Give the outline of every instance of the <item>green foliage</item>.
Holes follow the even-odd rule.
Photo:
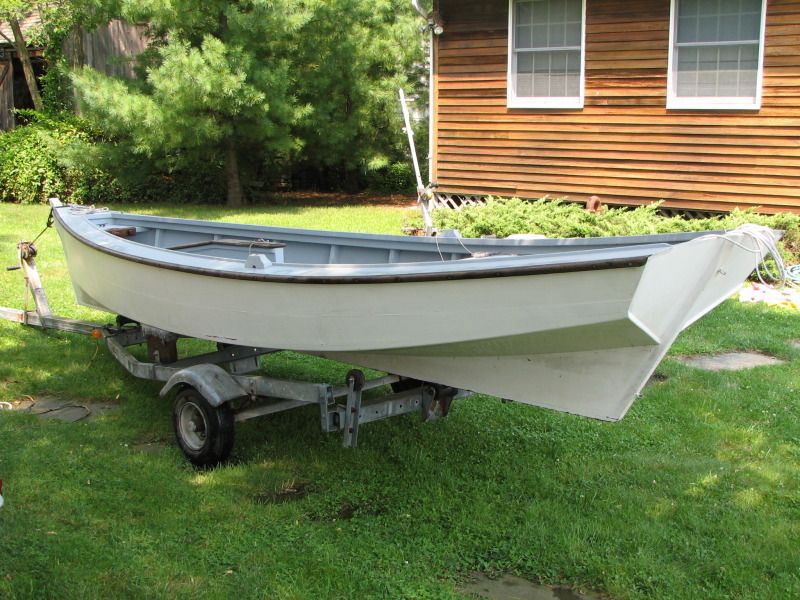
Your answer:
[[[140,59],[141,80],[129,81],[110,78],[88,69],[75,73],[72,80],[80,93],[85,114],[120,147],[163,166],[177,161],[198,166],[228,154],[233,143],[244,181],[275,182],[297,173],[311,185],[322,181],[332,187],[359,187],[376,161],[384,161],[387,176],[380,179],[406,186],[403,169],[388,165],[407,160],[396,89],[419,80],[422,52],[416,17],[405,0],[264,1],[250,0],[233,4],[219,1],[179,0],[166,3],[143,0],[129,0],[121,4],[117,13],[131,21],[149,21],[154,43]],[[285,169],[283,176],[276,175],[275,169]]]
[[[299,103],[306,108],[293,128],[302,145],[295,157],[300,163],[308,165],[338,166],[344,171],[362,170],[369,163],[383,158],[388,164],[405,158],[405,138],[402,134],[402,121],[397,89],[419,79],[417,70],[422,62],[421,38],[417,30],[418,18],[412,13],[407,0],[315,0],[305,4],[311,16],[292,38],[294,90]]]
[[[365,183],[370,190],[383,193],[402,192],[410,193],[414,191],[416,186],[413,168],[409,162],[396,162],[389,164],[385,164],[368,169],[365,178]]]
[[[598,212],[589,212],[580,204],[545,198],[529,202],[518,198],[506,199],[490,198],[485,205],[467,206],[458,211],[448,210],[434,210],[434,222],[439,229],[458,229],[465,237],[479,237],[483,235],[494,235],[502,237],[518,233],[537,233],[552,237],[581,237],[622,236],[709,230],[730,229],[746,223],[758,224],[787,231],[782,244],[795,263],[800,259],[800,215],[787,213],[771,216],[758,214],[752,210],[735,210],[728,214],[706,219],[687,219],[680,217],[667,217],[659,215],[660,204],[656,203],[631,209],[606,207]]]
[[[113,186],[109,177],[100,170],[89,168],[79,168],[62,162],[61,158],[77,146],[88,142],[93,138],[85,123],[74,117],[58,119],[32,111],[21,111],[17,112],[19,120],[28,122],[11,131],[0,134],[0,201],[11,201],[25,203],[45,202],[51,196],[67,197],[76,202],[92,200],[95,196],[104,197]]]
[[[192,168],[177,160],[167,163],[137,157],[91,128],[85,121],[70,115],[51,116],[29,111],[17,111],[22,124],[13,130],[0,134],[0,201],[26,203],[46,202],[49,197],[59,197],[66,201],[79,203],[146,202],[219,202],[225,199],[220,177],[221,166],[218,161],[205,164],[203,169]]]
[[[216,163],[222,155],[228,163],[229,181],[238,181],[240,163],[258,163],[289,152],[294,144],[288,128],[295,118],[295,107],[289,92],[289,71],[287,37],[297,26],[296,1],[268,2],[253,0],[236,3],[185,0],[172,3],[156,3],[134,0],[123,4],[123,13],[152,22],[154,39],[153,49],[145,57],[147,65],[144,81],[125,81],[108,77],[88,69],[75,73],[73,80],[79,92],[86,115],[121,146],[139,156],[165,164],[179,162],[201,169],[208,163]]]

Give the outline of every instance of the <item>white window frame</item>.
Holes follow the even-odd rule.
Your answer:
[[[516,54],[514,50],[514,4],[516,0],[509,0],[508,35],[508,59],[507,82],[507,108],[514,108],[584,108],[585,85],[586,23],[586,0],[581,0],[582,17],[579,84],[579,95],[563,97],[525,96],[517,97],[514,82],[514,75],[516,64]]]
[[[754,98],[742,97],[680,97],[676,95],[677,75],[677,62],[676,40],[678,24],[678,4],[680,0],[671,0],[667,88],[667,109],[722,110],[757,110],[761,108],[763,82],[765,37],[767,6],[768,0],[762,0],[756,87],[756,94]]]

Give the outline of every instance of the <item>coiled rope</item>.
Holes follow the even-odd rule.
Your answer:
[[[750,224],[745,224],[733,231],[740,233],[756,243],[755,249],[732,239],[728,236],[713,234],[703,237],[720,237],[737,246],[755,255],[755,271],[760,282],[764,285],[780,288],[787,286],[796,287],[800,281],[800,265],[795,265],[791,267],[787,267],[777,246],[777,239],[773,230],[765,226]],[[765,260],[770,256],[774,263],[774,271]]]

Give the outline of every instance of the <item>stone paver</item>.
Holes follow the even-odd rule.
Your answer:
[[[597,600],[597,596],[580,593],[570,589],[561,587],[552,588],[535,584],[521,578],[511,575],[506,575],[498,579],[491,579],[482,574],[477,574],[473,581],[460,586],[460,591],[466,594],[492,600]]]
[[[41,418],[48,419],[54,419],[65,422],[72,423],[85,419],[90,415],[90,411],[86,407],[77,405],[66,404],[63,406],[56,409],[37,413]]]
[[[687,365],[692,367],[709,371],[736,370],[740,370],[763,366],[777,365],[786,363],[782,359],[758,353],[746,352],[733,352],[723,354],[677,357],[677,359]]]
[[[49,396],[35,397],[27,396],[11,403],[11,410],[35,414],[41,418],[52,419],[72,423],[84,420],[90,420],[108,413],[115,408],[115,404],[99,402],[85,402],[64,400]]]
[[[800,349],[800,340],[795,340],[791,342],[791,344],[792,346],[797,349]]]

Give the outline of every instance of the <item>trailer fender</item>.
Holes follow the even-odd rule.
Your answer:
[[[192,386],[214,407],[218,407],[228,401],[245,396],[246,392],[228,372],[215,364],[201,364],[182,369],[171,376],[159,393],[163,398],[175,387]]]

